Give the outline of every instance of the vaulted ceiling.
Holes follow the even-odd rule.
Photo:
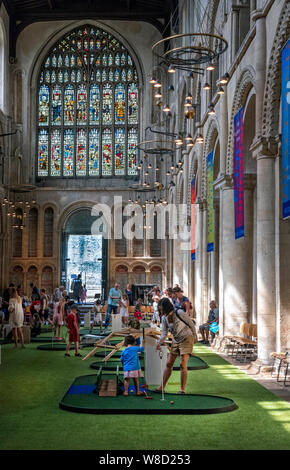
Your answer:
[[[171,13],[176,9],[177,0],[4,0],[0,2],[0,7],[3,2],[10,17],[10,57],[15,57],[16,41],[19,34],[26,26],[35,22],[44,21],[83,19],[144,21],[153,24],[161,33],[166,35],[168,32],[165,28],[169,21]]]

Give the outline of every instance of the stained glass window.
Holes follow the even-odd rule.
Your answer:
[[[89,174],[90,176],[94,176],[99,175],[99,130],[97,129],[92,129],[90,130],[89,141]]]
[[[132,175],[136,174],[137,162],[137,151],[136,147],[138,142],[137,130],[134,128],[130,128],[128,134],[128,175]]]
[[[51,140],[51,175],[54,176],[60,176],[61,172],[61,141],[60,130],[55,129],[52,131]]]
[[[38,175],[41,176],[47,176],[48,174],[48,157],[49,153],[48,150],[48,130],[40,130],[38,138]]]
[[[39,116],[38,121],[40,126],[47,126],[49,123],[49,87],[45,85],[40,86],[39,95]]]
[[[66,176],[73,176],[73,172],[74,170],[73,166],[74,160],[74,133],[73,129],[65,129],[64,132],[64,152],[63,171],[63,175]]]
[[[66,177],[135,176],[137,172],[136,162],[137,156],[137,143],[139,139],[139,90],[137,70],[132,56],[118,40],[108,33],[96,27],[87,25],[72,31],[55,44],[44,60],[39,73],[38,104],[38,119],[37,169],[39,177]]]
[[[109,128],[103,130],[102,137],[102,174],[107,175],[111,175],[112,173],[112,133],[111,129],[107,129]]]

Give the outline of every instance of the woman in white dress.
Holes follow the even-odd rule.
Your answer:
[[[18,334],[19,334],[22,347],[24,349],[24,341],[22,327],[23,327],[24,315],[21,298],[18,294],[15,288],[11,288],[11,292],[8,309],[10,314],[9,317],[9,321],[13,329],[13,334],[15,345],[16,349],[18,345]]]
[[[124,325],[127,325],[129,317],[128,309],[129,305],[129,298],[127,294],[123,294],[123,295],[120,301],[120,314]]]

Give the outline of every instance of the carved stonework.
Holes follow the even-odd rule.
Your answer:
[[[227,157],[226,172],[230,175],[233,171],[233,159],[234,137],[234,117],[239,110],[245,103],[248,95],[255,82],[255,72],[253,67],[249,66],[242,73],[239,79],[237,84],[233,102],[229,128]]]
[[[281,91],[281,52],[284,45],[290,35],[290,2],[286,1],[279,20],[269,61],[269,66],[267,74],[264,98],[263,116],[262,125],[262,135],[266,137],[275,137],[279,131],[279,124],[280,106],[279,106]]]

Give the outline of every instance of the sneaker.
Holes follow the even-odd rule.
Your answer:
[[[74,355],[77,357],[81,357],[83,356],[79,353]]]
[[[64,356],[69,357],[70,357],[70,354],[66,353],[65,354]]]

